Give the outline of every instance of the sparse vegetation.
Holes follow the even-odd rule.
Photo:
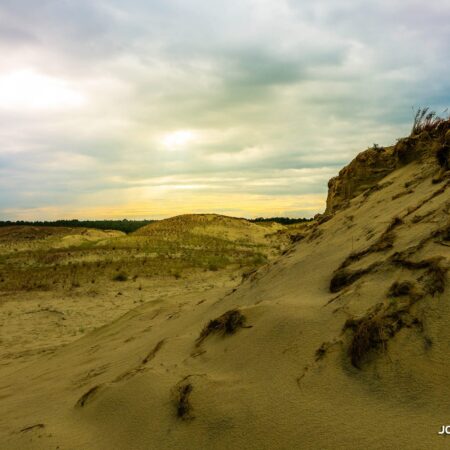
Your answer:
[[[364,275],[370,272],[377,266],[373,264],[367,268],[355,270],[350,270],[345,268],[341,268],[336,271],[333,275],[331,280],[329,289],[331,293],[336,293],[340,291],[346,287],[352,284],[359,279]]]
[[[75,407],[84,407],[87,403],[91,401],[93,397],[97,394],[101,387],[100,385],[97,385],[91,388],[80,397],[76,403]]]
[[[371,353],[381,350],[386,351],[388,341],[394,337],[403,327],[411,328],[415,326],[421,329],[422,325],[420,321],[409,313],[410,304],[402,305],[391,303],[387,305],[379,303],[363,317],[356,319],[349,319],[345,322],[343,331],[351,330],[352,334],[348,348],[348,353],[351,363],[355,368],[360,369]]]
[[[439,127],[446,123],[450,123],[450,117],[448,116],[440,117],[435,111],[431,111],[429,107],[421,107],[423,108],[418,108],[415,114],[412,128],[411,132],[411,136],[417,135],[425,131],[430,132],[435,130]]]
[[[384,151],[384,147],[379,145],[376,143],[374,143],[372,147],[373,150],[378,151]]]
[[[440,167],[445,171],[449,170],[450,166],[449,160],[450,150],[450,142],[446,142],[437,150],[436,155],[437,161]]]
[[[116,274],[113,278],[114,281],[123,282],[128,280],[128,276],[126,273],[122,272],[119,272],[121,273]]]
[[[316,362],[323,359],[328,351],[332,343],[328,342],[323,342],[320,347],[316,350],[315,355],[315,360]]]
[[[155,346],[142,361],[142,364],[146,364],[155,358],[156,354],[160,351],[163,346],[165,342],[165,339],[163,339],[159,341]]]
[[[405,281],[401,282],[394,282],[392,286],[390,288],[389,293],[388,295],[392,297],[398,297],[410,295],[413,289],[413,283],[409,281]]]
[[[189,398],[193,390],[193,385],[187,382],[183,382],[178,386],[176,387],[175,396],[175,401],[176,413],[177,417],[183,420],[188,420],[193,419],[192,412],[192,407]]]
[[[0,271],[4,280],[1,284],[2,290],[44,290],[51,286],[58,289],[70,288],[73,279],[81,286],[91,285],[94,278],[98,284],[104,279],[113,279],[122,271],[132,280],[138,275],[142,279],[159,276],[181,278],[185,273],[189,276],[197,271],[219,271],[239,267],[245,270],[256,268],[266,263],[269,257],[280,253],[284,247],[280,242],[289,242],[289,236],[274,233],[273,237],[265,226],[251,225],[250,233],[260,233],[256,242],[251,239],[245,240],[239,232],[248,230],[248,223],[239,219],[224,218],[225,226],[230,222],[236,229],[234,236],[217,236],[212,234],[209,227],[214,231],[220,219],[214,219],[199,227],[197,222],[181,218],[177,221],[163,221],[153,224],[151,230],[142,234],[109,237],[104,235],[94,235],[91,241],[85,241],[85,230],[69,229],[61,227],[18,227],[0,228]],[[116,281],[124,281],[120,275]],[[192,229],[195,224],[198,228]]]
[[[240,328],[245,327],[246,319],[244,315],[237,309],[232,310],[228,311],[219,317],[210,321],[202,330],[199,337],[196,342],[196,346],[199,346],[209,335],[214,334],[229,335],[233,334]]]
[[[419,278],[423,285],[426,292],[434,296],[436,293],[444,293],[447,281],[447,268],[441,264],[443,258],[432,258],[416,262],[405,258],[401,254],[395,253],[392,258],[392,261],[396,264],[411,270],[424,270],[423,276]]]

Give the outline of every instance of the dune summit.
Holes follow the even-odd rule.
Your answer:
[[[180,292],[162,301],[147,301],[119,318],[13,371],[0,372],[1,417],[0,432],[2,448],[9,449],[100,449],[301,448],[306,449],[389,448],[448,448],[447,438],[437,433],[449,423],[450,373],[450,305],[449,301],[450,213],[448,150],[450,143],[449,122],[399,141],[394,147],[364,151],[331,181],[326,213],[307,226],[287,251],[245,276],[237,287],[199,292]],[[151,224],[142,234],[153,233]]]

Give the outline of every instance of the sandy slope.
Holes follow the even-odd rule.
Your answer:
[[[243,273],[253,270],[280,253],[289,242],[289,237],[281,232],[286,228],[275,224],[267,226],[257,225],[244,220],[214,215],[185,216],[159,221],[156,226],[137,234],[126,235],[117,231],[104,231],[82,228],[15,226],[0,228],[0,377],[46,354],[51,354],[59,347],[79,338],[85,334],[118,318],[126,312],[140,304],[192,292],[201,293],[217,288],[234,288],[240,281]]]
[[[449,438],[437,435],[442,425],[449,423],[450,373],[450,309],[448,283],[449,250],[448,237],[450,202],[448,177],[434,184],[430,181],[438,169],[431,155],[398,168],[379,181],[379,187],[349,200],[348,207],[321,221],[291,251],[247,278],[236,290],[217,289],[202,293],[188,293],[143,304],[117,320],[15,372],[5,374],[0,381],[2,448],[119,449],[281,448],[330,449],[367,448],[401,449],[448,448]],[[378,303],[378,319],[387,326],[379,332],[385,339],[353,364],[349,352],[356,332],[350,328],[348,318],[368,320]],[[198,346],[196,341],[207,322],[234,308],[239,308],[250,328],[239,328],[234,335],[210,335]],[[410,281],[412,289],[405,294],[387,295],[395,282]],[[335,274],[345,260],[345,275],[337,284]],[[349,277],[359,269],[368,269],[358,279]],[[334,277],[334,293],[329,292]]]

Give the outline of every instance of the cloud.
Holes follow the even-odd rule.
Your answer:
[[[0,98],[15,99],[16,108],[0,108],[0,216],[4,218],[49,217],[164,216],[186,211],[230,211],[238,215],[309,214],[323,210],[327,179],[360,151],[375,142],[386,146],[409,131],[413,106],[429,105],[439,111],[450,105],[450,83],[445,75],[450,57],[450,4],[426,5],[415,0],[393,3],[386,0],[361,2],[357,0],[304,2],[281,0],[184,1],[180,0],[81,0],[74,2],[3,0],[0,6]],[[1,92],[2,80],[20,73],[33,74],[34,83],[17,84]],[[53,97],[58,108],[32,108],[32,104],[50,105]]]

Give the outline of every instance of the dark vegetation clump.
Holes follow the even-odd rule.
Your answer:
[[[248,271],[247,271],[242,274],[242,282],[246,281],[245,280],[253,278],[256,274],[257,273],[257,269],[252,269]]]
[[[449,222],[447,224],[439,233],[443,241],[450,241],[450,219]]]
[[[383,146],[381,146],[376,143],[374,143],[372,149],[378,152],[381,152],[385,150]]]
[[[214,334],[229,335],[233,334],[240,328],[245,327],[246,318],[237,308],[232,310],[228,311],[219,317],[210,321],[202,330],[199,337],[196,342],[196,345],[199,346],[209,335]]]
[[[363,192],[363,194],[364,198],[368,198],[371,194],[380,190],[381,189],[381,185],[379,184],[375,184]]]
[[[97,394],[101,387],[101,385],[97,385],[93,387],[92,387],[79,398],[75,406],[78,407],[84,407],[87,403],[91,401],[95,394]]]
[[[424,275],[418,279],[422,282],[427,293],[433,296],[438,293],[444,293],[447,281],[447,268],[441,265],[442,258],[432,258],[416,262],[403,258],[401,254],[395,253],[392,259],[394,263],[411,270],[424,270]]]
[[[408,189],[404,191],[398,193],[393,196],[392,195],[392,200],[395,200],[404,196],[412,194],[415,191],[412,189]]]
[[[404,297],[408,298],[411,305],[423,297],[423,292],[419,289],[417,287],[414,282],[408,281],[404,281],[400,282],[396,281],[390,286],[388,293],[388,297],[395,298]]]
[[[385,232],[385,234],[391,231],[398,226],[402,224],[403,224],[403,220],[399,217],[394,217],[388,226]]]
[[[298,218],[278,217],[274,217],[268,218],[258,217],[254,219],[248,219],[249,222],[257,223],[272,222],[281,223],[279,224],[287,225],[299,223],[309,222],[313,220],[312,218]]]
[[[293,234],[289,235],[289,236],[291,243],[295,243],[300,241],[304,239],[306,235],[298,233],[297,234]]]
[[[391,181],[387,181],[385,182],[380,184],[376,184],[370,187],[366,190],[363,193],[364,198],[368,198],[371,194],[387,187],[393,184],[393,182]]]
[[[156,354],[160,351],[163,346],[165,342],[165,339],[163,339],[159,341],[155,346],[147,355],[142,361],[142,364],[146,364],[155,358]]]
[[[348,354],[352,365],[361,370],[361,363],[368,353],[374,350],[378,350],[381,346],[384,348],[386,339],[382,321],[380,319],[373,316],[369,316],[358,320],[348,319],[344,326],[344,330],[351,329],[353,333],[348,350]]]
[[[445,143],[437,150],[436,154],[436,158],[438,163],[441,168],[445,170],[445,171],[450,169],[450,164],[449,160],[450,156],[450,145],[449,143]]]
[[[445,290],[447,279],[446,272],[447,274],[447,269],[443,267],[436,261],[431,261],[426,271],[425,286],[428,292],[433,296],[437,293],[443,293]]]
[[[189,400],[189,396],[193,390],[193,387],[191,383],[183,383],[177,387],[175,400],[176,412],[177,417],[183,420],[193,419],[192,413],[192,407]]]
[[[449,129],[445,133],[442,145],[437,149],[435,154],[437,162],[440,167],[439,173],[432,179],[432,183],[434,184],[442,182],[444,180],[446,172],[450,169],[450,118],[447,123],[447,128]]]
[[[332,219],[333,215],[329,214],[318,214],[316,217],[316,221],[318,225],[320,225],[327,222]]]
[[[412,317],[409,313],[410,303],[402,306],[394,304],[385,305],[381,303],[374,307],[371,312],[359,319],[349,319],[345,322],[343,331],[351,330],[352,334],[348,350],[348,355],[353,366],[358,369],[362,369],[362,364],[367,360],[370,355],[381,350],[385,351],[389,340],[393,338],[402,328],[410,328],[415,326],[422,330],[422,323],[416,318]]]
[[[320,347],[316,350],[315,355],[315,360],[316,362],[324,358],[329,349],[333,344],[334,343],[328,342],[323,342]]]
[[[113,277],[113,281],[116,281],[123,282],[128,280],[128,276],[125,273],[121,272],[120,272]]]
[[[393,247],[395,237],[394,230],[396,228],[404,223],[402,219],[398,217],[394,217],[390,223],[387,228],[376,242],[370,247],[369,252],[377,252],[384,251]]]
[[[357,270],[351,270],[344,268],[338,269],[334,274],[331,280],[329,289],[331,293],[336,293],[340,291],[346,287],[352,284],[364,275],[368,273],[373,269],[374,265],[372,265],[366,268]]]
[[[390,288],[388,296],[392,297],[397,297],[406,296],[410,294],[413,290],[414,286],[410,281],[405,281],[401,282],[394,282]]]

